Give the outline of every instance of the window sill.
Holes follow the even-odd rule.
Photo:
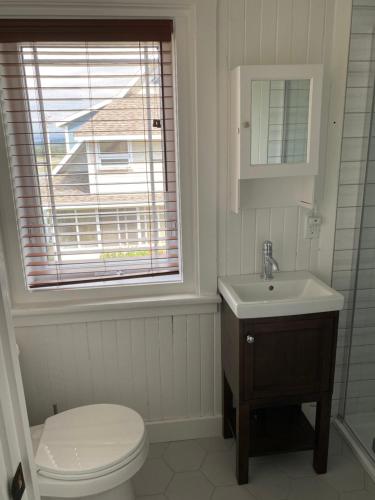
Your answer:
[[[66,303],[62,305],[46,307],[35,305],[13,308],[12,315],[15,327],[24,327],[28,326],[79,322],[86,321],[100,321],[122,319],[142,318],[172,315],[208,313],[217,312],[217,305],[222,301],[219,295],[176,294],[156,297],[151,297],[105,301],[99,301],[83,303]]]

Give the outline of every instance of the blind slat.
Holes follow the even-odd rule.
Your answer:
[[[171,263],[175,265],[177,264],[178,256],[175,255],[174,257],[170,256],[168,258],[165,256],[157,256],[157,250],[152,251],[154,252],[149,251],[156,254],[151,257],[145,257],[141,259],[137,259],[134,265],[135,267],[144,266],[152,261],[159,262],[169,260],[159,267],[169,267]],[[123,260],[117,259],[112,260],[107,263],[104,259],[91,260],[85,267],[88,272],[91,268],[104,267],[110,269],[114,266],[118,267],[119,264],[123,264]],[[39,267],[43,270],[47,270],[50,268],[56,268],[55,264],[51,263],[46,264],[44,261],[39,262],[35,260],[27,265],[28,268],[32,268]],[[66,269],[70,270],[72,266],[81,266],[81,260],[73,260],[68,263],[60,264],[60,269]]]
[[[30,289],[36,288],[51,287],[59,287],[63,286],[105,282],[112,281],[120,281],[128,279],[133,279],[132,280],[150,277],[157,277],[173,275],[179,275],[179,269],[177,266],[173,267],[171,265],[171,268],[164,271],[159,271],[151,270],[147,273],[148,272],[136,273],[130,273],[127,275],[121,275],[101,276],[99,280],[97,277],[83,278],[66,279],[52,280],[45,279],[39,282],[35,281],[29,285]]]
[[[143,273],[151,274],[154,267],[156,272],[168,271],[172,268],[176,268],[176,264],[172,264],[163,266],[161,265],[159,266],[154,263],[152,265],[146,266],[131,266],[122,270],[111,269],[107,269],[97,274],[99,275],[101,274],[100,278],[104,277],[108,274],[112,275],[116,273],[125,275],[131,273]],[[47,270],[35,271],[31,271],[27,272],[27,276],[53,276],[54,274],[53,270]],[[93,274],[93,270],[83,268],[83,270],[76,272],[81,276],[87,276]],[[59,274],[62,278],[73,275],[71,270],[59,270]]]
[[[35,251],[28,254],[29,257],[39,258],[44,257],[50,257],[58,254],[43,252],[39,251],[39,252]],[[174,252],[170,252],[168,255],[168,259],[178,259],[178,252],[172,253]],[[89,249],[85,249],[85,253],[98,254],[98,250],[97,249],[93,249],[87,248]],[[71,251],[66,255],[74,256],[78,252]],[[158,251],[163,251],[162,247],[159,249],[155,249],[153,250],[154,254]],[[124,248],[123,251],[128,253],[132,251],[130,250],[126,250],[128,249]],[[159,257],[164,259],[167,257],[163,256],[165,257]],[[177,249],[177,245],[176,244],[175,250]],[[34,259],[33,261],[30,262],[34,262]]]
[[[48,245],[44,242],[42,243],[29,243],[24,245],[24,249],[35,248],[42,248]],[[101,247],[109,247],[113,248],[118,242],[118,240],[111,242],[101,242]],[[70,248],[78,248],[77,243],[64,243],[63,247]],[[88,243],[80,242],[79,247],[92,247],[93,245],[92,243]],[[177,246],[168,245],[168,249],[176,250]],[[60,255],[60,252],[52,252],[48,255]],[[167,237],[160,241],[168,242]],[[179,242],[178,241],[177,237],[170,240]],[[123,250],[123,248],[119,246],[119,251]],[[138,248],[134,246],[133,250],[138,250]],[[132,248],[129,248],[128,251],[132,251]],[[58,266],[58,261],[54,264]],[[49,246],[53,246],[53,244]],[[85,251],[84,253],[86,253],[86,249]]]
[[[117,207],[133,206],[138,203],[143,204],[149,200],[143,198],[140,200],[133,200],[128,202],[116,201],[110,200],[110,205],[107,200],[107,203],[101,204],[106,207],[110,206]],[[48,210],[48,213],[56,206],[46,202],[44,205],[38,204],[18,205],[17,208],[25,210],[36,210],[40,211],[42,209]],[[66,202],[58,204],[60,208],[65,210],[73,205],[75,209],[83,209],[92,208],[92,202],[78,203],[75,199],[74,204]],[[150,201],[148,205],[156,205],[160,202],[155,201],[155,202]],[[39,214],[40,218],[44,215]]]

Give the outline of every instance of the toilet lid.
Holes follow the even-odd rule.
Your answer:
[[[123,462],[141,446],[145,438],[145,428],[143,420],[139,414],[133,410],[123,406],[102,404],[81,407],[66,411],[51,417],[46,420],[35,458],[36,465],[41,473],[51,473],[55,476],[67,476],[88,475],[112,468],[118,463]]]

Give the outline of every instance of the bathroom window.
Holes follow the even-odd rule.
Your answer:
[[[86,21],[67,21],[35,20],[25,22],[21,27],[1,34],[2,106],[6,130],[15,204],[27,286],[33,288],[96,284],[118,284],[120,280],[139,279],[143,282],[172,281],[181,280],[178,198],[176,171],[172,22],[168,20]]]

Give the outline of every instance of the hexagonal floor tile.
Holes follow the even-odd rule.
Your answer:
[[[212,496],[212,500],[256,500],[244,486],[240,486],[226,486],[216,487]]]
[[[211,482],[216,486],[233,485],[237,484],[235,473],[235,456],[233,452],[230,451],[226,452],[221,452],[211,453],[206,456],[201,469]]]
[[[187,441],[180,441],[171,443],[166,450],[164,454],[164,459],[173,471],[179,472],[190,471],[199,469],[206,453],[194,440],[189,440]]]
[[[365,489],[365,477],[363,469],[353,456],[352,457],[346,454],[329,457],[327,473],[322,476],[322,479],[328,483],[338,491],[341,492],[359,490]]]
[[[317,475],[313,478],[309,477],[293,479],[291,482],[291,490],[287,500],[339,500],[339,493],[335,490],[328,484],[323,481]]]
[[[169,500],[209,500],[213,490],[213,487],[200,471],[193,471],[189,472],[176,473],[168,487],[166,494]]]
[[[161,458],[148,458],[140,470],[134,477],[134,481],[135,491],[137,496],[154,495],[164,493],[164,492],[172,477],[173,473]]]
[[[305,477],[309,476],[314,477],[316,474],[313,468],[313,451],[303,451],[301,452],[296,452],[270,456],[270,460],[272,464],[280,470],[288,475],[289,477],[294,478]]]
[[[225,439],[219,436],[213,437],[196,439],[197,443],[205,450],[208,452],[228,451],[232,447],[234,443],[234,439]]]
[[[358,491],[348,492],[342,493],[340,500],[374,500],[374,496],[371,492],[364,490],[360,491]]]
[[[150,444],[148,458],[160,458],[168,447],[170,443],[166,443],[162,442],[163,443],[154,443]]]
[[[343,439],[339,433],[339,432],[335,427],[331,426],[330,432],[329,449],[329,454],[330,456],[337,455],[342,453],[343,445]]]
[[[283,472],[265,462],[264,463],[260,462],[252,465],[250,461],[249,474],[249,483],[245,486],[251,494],[258,500],[284,500],[288,495],[290,491],[291,479]]]

